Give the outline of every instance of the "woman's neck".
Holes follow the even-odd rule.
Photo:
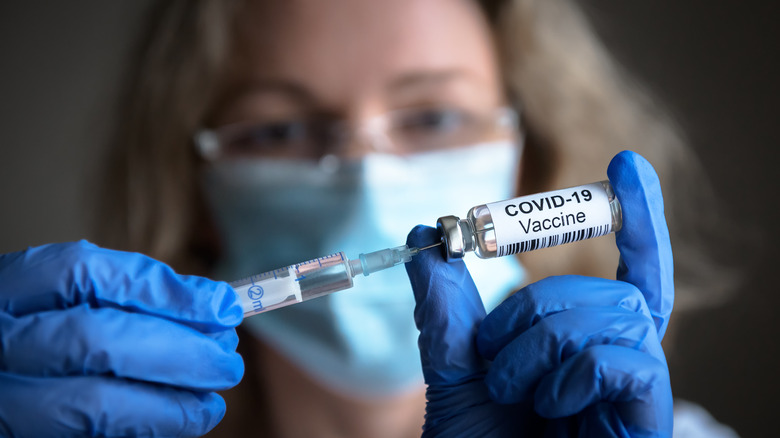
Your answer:
[[[416,391],[393,398],[367,401],[348,398],[328,390],[317,383],[277,352],[260,341],[254,341],[258,350],[255,356],[258,360],[248,372],[256,373],[259,383],[269,399],[269,416],[273,422],[274,435],[282,438],[307,436],[330,437],[358,437],[395,438],[420,437],[425,406],[425,392],[423,386]]]

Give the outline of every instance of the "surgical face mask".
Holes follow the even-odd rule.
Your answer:
[[[285,160],[217,162],[204,175],[206,193],[225,244],[225,253],[216,275],[223,279],[232,280],[343,250],[350,258],[360,253],[403,244],[409,231],[419,223],[433,225],[439,216],[467,211],[472,205],[512,197],[516,180],[519,154],[516,145],[508,141],[408,156],[371,154],[358,161],[341,165],[336,171],[326,170],[315,163]],[[355,399],[395,396],[419,387],[423,382],[417,342],[418,332],[413,321],[414,297],[404,268],[398,267],[356,279],[354,288],[249,318],[242,323],[248,330],[272,346],[324,386]],[[513,257],[492,260],[466,259],[466,263],[476,283],[488,311],[523,280],[523,270]]]

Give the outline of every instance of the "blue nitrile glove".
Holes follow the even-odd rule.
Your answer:
[[[623,227],[616,237],[621,256],[617,280],[575,276],[551,277],[523,288],[486,316],[482,302],[463,262],[447,263],[437,251],[424,251],[406,265],[416,298],[415,320],[420,331],[419,343],[428,399],[424,429],[424,436],[466,437],[541,436],[636,437],[672,435],[672,397],[667,366],[660,343],[672,309],[673,293],[672,253],[663,213],[663,203],[658,179],[648,162],[635,153],[622,152],[613,159],[607,173],[623,208]],[[440,236],[433,228],[417,227],[410,233],[407,244],[418,248],[436,242]]]
[[[225,401],[213,392],[237,385],[243,374],[243,361],[235,351],[238,340],[234,327],[240,323],[243,315],[237,296],[227,284],[199,277],[178,275],[166,265],[143,255],[110,250],[83,242],[47,245],[0,256],[0,436],[38,437],[59,436],[200,436],[213,428],[224,417]]]

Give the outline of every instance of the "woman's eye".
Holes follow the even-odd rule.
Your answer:
[[[409,133],[428,134],[446,134],[461,129],[468,123],[469,117],[465,112],[459,110],[447,109],[430,109],[412,112],[405,114],[400,124],[403,130]]]
[[[235,152],[242,152],[246,153],[259,152],[271,152],[296,149],[307,142],[310,130],[306,121],[281,121],[255,125],[247,128],[233,138],[231,144],[231,148]]]
[[[484,134],[482,118],[475,113],[460,109],[448,108],[429,108],[401,111],[396,113],[392,125],[390,136],[399,148],[411,151],[417,151],[432,150],[463,145],[482,140],[480,136]]]

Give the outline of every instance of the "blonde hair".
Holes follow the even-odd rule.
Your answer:
[[[157,4],[150,12],[150,19],[129,77],[112,146],[114,152],[104,196],[106,218],[102,225],[103,243],[116,248],[141,252],[168,263],[182,271],[204,273],[208,266],[209,240],[204,222],[206,215],[200,196],[196,171],[196,159],[191,142],[214,98],[217,86],[216,81],[227,59],[236,2],[223,2],[179,0]]]
[[[568,0],[484,0],[480,2],[493,25],[507,90],[519,104],[527,139],[522,166],[521,187],[524,193],[560,188],[606,179],[606,164],[620,150],[631,149],[645,156],[656,167],[664,187],[677,260],[701,260],[698,244],[686,245],[694,233],[682,211],[691,211],[692,200],[702,201],[707,194],[701,170],[677,130],[655,103],[633,83],[611,59],[580,12]],[[232,31],[241,0],[214,2],[207,0],[174,0],[157,6],[130,83],[115,141],[116,154],[107,196],[108,219],[104,222],[105,245],[142,252],[190,273],[205,273],[218,252],[200,193],[196,172],[197,160],[192,147],[192,134],[201,126],[214,102],[221,70],[230,54]],[[535,252],[523,258],[534,280],[552,274],[570,273],[613,277],[618,255],[612,240],[604,238]],[[693,275],[691,283],[700,284],[702,275]],[[702,267],[696,266],[690,272],[703,274]]]

